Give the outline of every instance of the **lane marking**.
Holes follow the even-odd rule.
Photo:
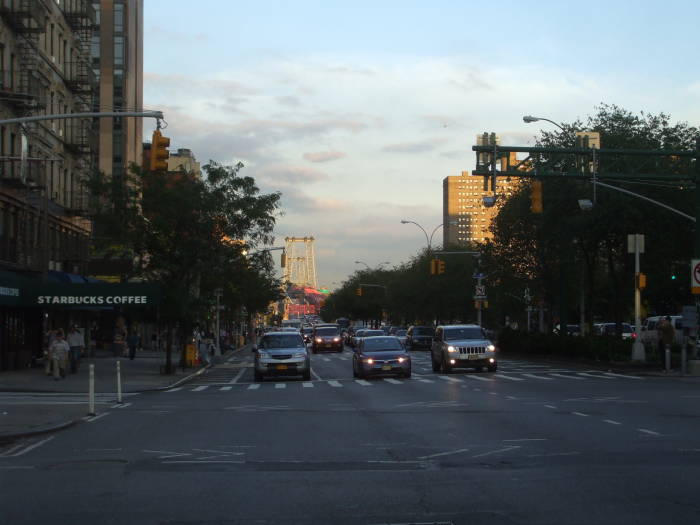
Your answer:
[[[598,379],[602,378],[603,379],[614,379],[613,377],[609,377],[602,375],[598,374],[596,375],[588,373],[582,372],[580,372],[576,374],[579,375]]]
[[[339,382],[336,380],[330,380],[326,383],[333,387],[342,387],[343,385]]]
[[[636,429],[640,432],[650,435],[658,436],[662,435],[660,433],[646,429],[640,428]]]
[[[424,456],[419,457],[417,458],[421,460],[428,459],[450,455],[452,455],[467,452],[471,449],[469,449],[463,448],[465,449],[460,449],[453,451],[442,452]]]
[[[233,384],[237,383],[240,378],[242,377],[246,370],[246,368],[241,368],[241,369],[238,373],[230,382],[232,384]]]
[[[622,423],[617,421],[608,419],[604,419],[603,421],[609,424],[617,425],[621,425]]]
[[[332,361],[331,360],[330,358],[326,357],[322,357],[323,361],[328,362]]]
[[[117,404],[111,406],[112,409],[118,408],[120,409],[125,408],[131,405],[131,403],[120,403],[122,404],[117,403]]]
[[[521,448],[521,446],[511,446],[505,448],[480,454],[472,456],[472,458],[476,458],[483,457],[494,454],[505,452],[512,450]]]
[[[514,396],[506,396],[507,399],[512,400],[517,400],[518,398]]]
[[[552,405],[546,404],[542,406],[552,409],[556,409],[557,407]]]
[[[421,378],[415,378],[415,380],[425,383],[434,383],[434,381],[429,379]]]
[[[539,441],[546,441],[550,439],[546,438],[520,438],[518,439],[505,439],[501,441],[506,442],[520,442]]]
[[[502,374],[494,374],[494,377],[499,377],[497,378],[505,379],[513,381],[524,381],[524,379],[506,375]]]
[[[549,377],[536,375],[527,373],[524,373],[523,376],[535,379],[551,381],[555,380],[554,379]]]
[[[286,383],[276,383],[275,385],[275,389],[283,389],[287,387]]]
[[[553,453],[535,454],[528,455],[527,457],[531,458],[540,457],[545,457],[568,456],[579,455],[582,453],[577,451],[576,451],[573,451],[569,452],[557,452]]]
[[[573,411],[575,412],[571,412],[571,414],[576,415],[582,417],[589,417],[589,415],[584,413]]]
[[[467,375],[463,377],[467,377],[471,379],[482,381],[487,381],[489,382],[494,381],[493,379],[484,377],[481,377],[477,375]]]
[[[310,382],[303,382],[302,385],[303,387],[308,388],[313,388],[314,386],[314,384]]]
[[[461,380],[453,377],[442,375],[437,376],[441,379],[446,380],[452,382],[461,382]]]
[[[183,389],[185,387],[178,387],[174,388],[171,389],[165,391],[167,392],[175,392]]]
[[[556,373],[550,373],[549,375],[567,379],[580,380],[587,380],[584,378],[571,375],[567,375]]]
[[[627,375],[609,372],[605,372],[604,375],[608,376],[619,377],[629,379],[641,380],[645,379],[643,377]]]
[[[253,383],[248,386],[247,390],[255,390],[259,388],[260,388],[260,384],[257,383]]]
[[[28,446],[17,452],[13,454],[4,457],[18,457],[23,455],[28,452],[37,448],[54,439],[56,436],[52,436]]]
[[[312,374],[317,380],[322,381],[322,379],[316,372],[313,368],[311,368],[311,372]]]
[[[365,380],[361,379],[356,379],[355,382],[363,386],[371,386],[371,383]]]
[[[393,378],[384,378],[383,380],[386,382],[393,384],[402,384],[402,382]]]
[[[191,391],[195,392],[202,391],[208,388],[210,386],[208,385],[204,385],[196,387]]]
[[[93,422],[106,416],[109,415],[109,412],[104,412],[104,413],[94,416],[91,417],[85,420],[88,422]]]
[[[224,386],[220,388],[220,391],[227,391],[232,389],[232,386]]]
[[[500,395],[496,392],[489,392],[490,395]]]

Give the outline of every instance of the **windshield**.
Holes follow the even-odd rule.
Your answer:
[[[317,328],[315,334],[318,336],[328,336],[339,335],[339,331],[337,328],[329,327],[324,327],[322,328]]]
[[[287,348],[304,347],[303,339],[299,336],[293,335],[267,335],[262,338],[258,347],[265,349],[280,349]]]
[[[407,330],[397,330],[395,333],[396,336],[401,337],[405,336],[407,334]]]
[[[365,337],[380,336],[385,335],[383,331],[381,330],[362,330],[357,332],[357,337]]]
[[[480,327],[465,327],[463,328],[450,328],[444,330],[444,341],[462,340],[477,339],[481,340],[487,338]]]
[[[428,336],[433,336],[434,334],[434,329],[429,327],[414,327],[413,330],[413,335]]]
[[[364,339],[362,349],[363,353],[383,351],[403,351],[403,347],[397,338],[393,337],[371,337]]]

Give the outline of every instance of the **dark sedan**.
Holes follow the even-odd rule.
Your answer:
[[[410,356],[403,347],[397,337],[389,336],[376,336],[360,339],[353,356],[353,377],[364,377],[372,375],[394,374],[409,378],[411,377],[411,360]]]
[[[405,345],[408,350],[414,350],[419,348],[423,348],[427,350],[430,350],[435,331],[434,328],[427,326],[411,326],[408,330],[406,336],[406,341]]]
[[[322,327],[316,327],[312,336],[312,352],[317,353],[324,350],[342,352],[343,350],[343,343],[339,328],[331,326],[324,326]]]

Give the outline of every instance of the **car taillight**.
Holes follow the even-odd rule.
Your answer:
[[[632,339],[636,339],[637,338],[637,334],[633,332],[632,335]]]

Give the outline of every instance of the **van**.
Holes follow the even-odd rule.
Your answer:
[[[656,347],[658,344],[658,333],[657,331],[659,322],[667,316],[663,315],[661,316],[652,316],[647,318],[642,324],[641,342],[648,346]],[[683,335],[682,316],[678,315],[671,315],[670,317],[675,330],[675,342],[682,345],[683,339]]]

